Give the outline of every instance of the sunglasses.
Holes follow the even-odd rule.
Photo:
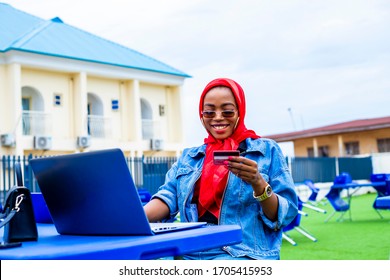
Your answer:
[[[227,118],[231,118],[235,116],[236,111],[234,110],[225,110],[220,112],[222,116],[222,117]],[[217,114],[217,111],[203,111],[202,114],[203,117],[206,118],[215,118]]]

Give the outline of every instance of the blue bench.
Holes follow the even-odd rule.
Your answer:
[[[381,197],[378,197],[375,202],[377,210],[378,209],[389,209],[390,211],[390,196],[385,196]]]

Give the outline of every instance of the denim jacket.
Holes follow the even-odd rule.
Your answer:
[[[241,226],[243,237],[242,243],[223,247],[224,251],[235,257],[246,256],[256,259],[279,259],[282,239],[282,228],[290,223],[297,214],[297,196],[294,189],[294,184],[285,159],[278,145],[272,140],[263,138],[255,139],[246,139],[247,149],[240,155],[257,162],[260,174],[271,186],[279,201],[277,221],[271,221],[264,215],[261,205],[253,196],[253,189],[250,185],[230,172],[224,194],[220,211],[219,224],[232,224]],[[205,156],[206,144],[199,147],[185,149],[182,155],[167,173],[165,181],[153,198],[157,197],[165,202],[169,206],[171,219],[179,213],[182,222],[198,221],[197,205],[192,203],[194,188],[197,181],[200,177]]]

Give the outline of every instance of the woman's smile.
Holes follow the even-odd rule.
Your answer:
[[[215,129],[217,133],[221,133],[226,131],[225,130],[229,127],[229,124],[217,124],[213,125],[210,125],[211,127]]]

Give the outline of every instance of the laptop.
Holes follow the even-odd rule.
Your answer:
[[[109,149],[97,151],[72,154],[31,159],[30,164],[57,231],[61,234],[76,235],[151,235],[159,233],[181,230],[205,226],[204,222],[181,223],[177,222],[171,223],[149,223],[145,214],[142,203],[126,162],[123,152],[119,149]]]

